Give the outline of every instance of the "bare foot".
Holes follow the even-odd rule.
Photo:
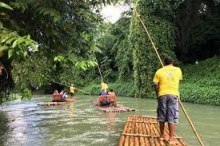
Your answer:
[[[159,139],[162,141],[167,141],[168,142],[169,141],[169,137],[165,136],[161,136]]]
[[[174,145],[178,145],[178,143],[177,139],[173,138],[170,138],[168,142],[170,143],[168,144]]]

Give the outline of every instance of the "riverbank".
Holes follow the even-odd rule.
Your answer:
[[[220,93],[219,89],[220,85],[220,57],[214,57],[204,61],[189,65],[181,67],[183,72],[184,79],[180,84],[181,100],[187,102],[194,103],[207,104],[220,106]],[[110,88],[114,89],[117,94],[117,95],[130,97],[134,97],[134,84],[132,80],[129,80],[125,82],[119,81],[117,81],[113,83],[108,83],[109,88]],[[100,84],[95,83],[91,83],[90,85],[82,89],[90,93],[96,95],[99,93],[100,89]],[[146,98],[155,98],[155,95],[153,89],[152,91],[151,96]]]

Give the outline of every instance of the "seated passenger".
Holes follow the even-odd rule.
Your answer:
[[[99,94],[99,96],[98,101],[100,106],[107,105],[111,104],[110,103],[110,101],[107,96],[107,92],[104,90],[102,90]]]
[[[52,102],[55,102],[60,101],[60,92],[59,94],[58,90],[55,90],[52,96]]]
[[[110,100],[110,105],[112,106],[116,106],[116,95],[114,91],[112,90],[114,89],[110,89],[108,93],[108,95],[107,95]]]
[[[100,97],[102,95],[107,95],[107,92],[104,90],[103,90],[99,93]]]
[[[114,91],[112,90],[114,89],[110,89],[108,92],[108,95],[112,95],[116,96]]]
[[[107,95],[100,95],[98,99],[100,107],[101,106],[111,105],[110,104],[110,100]]]
[[[66,101],[67,95],[65,91],[63,89],[60,93],[60,97],[61,101]]]

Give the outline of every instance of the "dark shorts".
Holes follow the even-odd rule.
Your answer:
[[[71,96],[74,96],[74,93],[70,93]]]
[[[165,96],[160,96],[158,99],[157,115],[157,119],[161,122],[176,123],[178,123],[179,114],[178,101],[178,97],[174,95],[163,95]]]

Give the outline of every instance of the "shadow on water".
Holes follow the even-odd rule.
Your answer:
[[[43,101],[50,101],[52,96],[46,95],[35,95],[31,101],[26,101],[22,102],[18,100],[7,103],[0,106],[1,113],[0,114],[0,129],[1,127],[0,145],[9,146],[58,146],[62,145],[69,146],[116,146],[118,143],[120,135],[121,134],[126,120],[129,115],[141,115],[156,116],[156,100],[142,99],[128,98],[118,97],[118,103],[137,110],[136,112],[112,113],[105,113],[97,110],[90,102],[91,99],[95,99],[98,97],[84,96],[80,96],[80,98],[73,103],[68,103],[64,105],[54,106],[40,106],[36,104]],[[204,142],[206,146],[215,146],[220,145],[218,140],[220,136],[220,125],[217,123],[220,123],[220,108],[211,106],[190,104],[184,104],[187,111]],[[183,114],[181,112],[180,123],[177,129],[178,135],[182,136],[191,146],[200,146]]]

